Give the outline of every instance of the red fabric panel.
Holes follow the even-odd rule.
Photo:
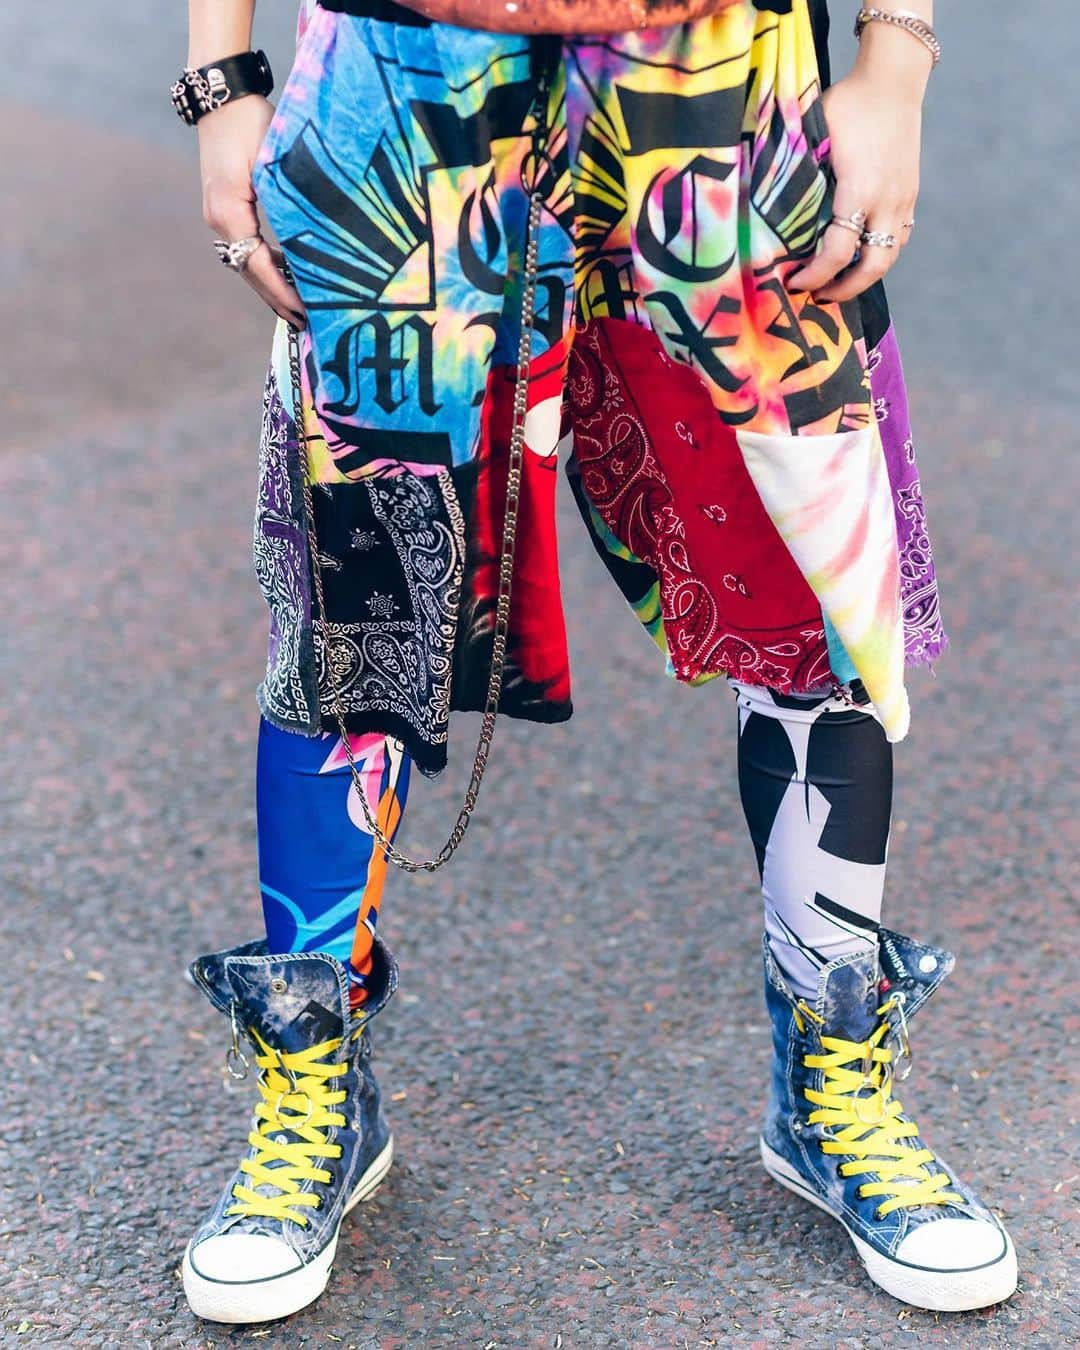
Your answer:
[[[527,449],[524,456],[510,623],[510,663],[516,674],[546,702],[568,703],[570,698],[569,658],[559,579],[555,508],[558,463],[554,444]],[[485,615],[489,630],[493,628],[506,494],[515,374],[513,367],[496,367],[490,375],[483,413],[476,493],[470,525],[473,532],[470,543],[475,561],[470,582],[477,602],[476,611]],[[564,341],[533,360],[530,381],[529,408],[552,399],[561,402],[569,342]]]
[[[660,581],[663,620],[674,671],[684,681],[724,672],[745,681],[795,691],[819,688],[831,681],[820,607],[764,509],[743,462],[733,429],[723,422],[695,371],[670,359],[651,330],[628,322],[596,320],[577,333],[569,367],[568,402],[583,487],[599,516],[620,542],[655,571]]]

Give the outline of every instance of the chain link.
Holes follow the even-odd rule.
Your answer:
[[[316,532],[303,403],[300,337],[298,329],[288,325],[288,354],[308,544],[318,612],[316,619],[327,673],[330,704],[341,737],[353,783],[366,822],[377,845],[394,865],[407,872],[435,872],[455,854],[468,828],[479,794],[494,737],[505,672],[523,462],[539,258],[539,235],[544,198],[539,176],[550,162],[547,157],[547,103],[550,87],[548,78],[542,77],[538,84],[531,156],[536,177],[530,188],[525,243],[521,325],[512,412],[507,485],[492,652],[487,692],[471,775],[456,822],[442,848],[431,859],[415,859],[397,848],[372,814],[347,730],[333,658],[333,643],[326,615],[322,569]]]

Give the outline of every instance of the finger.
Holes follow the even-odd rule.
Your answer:
[[[834,221],[828,225],[822,235],[818,253],[814,259],[787,278],[788,289],[794,291],[813,291],[829,282],[850,264],[859,244],[859,236],[855,229],[835,222],[836,218],[845,219],[856,215],[853,207],[851,211],[837,210],[834,214]]]
[[[297,291],[286,279],[275,256],[276,251],[263,241],[262,245],[252,254],[242,274],[245,280],[278,315],[299,328],[307,326],[303,303]]]
[[[863,243],[857,263],[841,277],[815,292],[815,299],[823,301],[845,301],[856,297],[886,275],[896,261],[898,253],[897,245],[888,246]],[[898,226],[891,231],[895,236]]]
[[[915,225],[915,217],[914,210],[911,210],[905,214],[900,222],[897,232],[899,246],[904,249],[910,243]]]
[[[281,273],[287,285],[293,286],[291,270],[283,250],[266,242],[275,268]],[[301,299],[301,310],[303,310],[303,303]],[[297,291],[297,298],[300,298]]]

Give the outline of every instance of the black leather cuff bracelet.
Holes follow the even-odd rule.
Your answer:
[[[202,117],[228,103],[251,94],[267,96],[272,92],[274,85],[271,69],[265,53],[261,51],[241,53],[198,69],[185,69],[171,90],[172,103],[181,119],[191,126],[195,126]]]

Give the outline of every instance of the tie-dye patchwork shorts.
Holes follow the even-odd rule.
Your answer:
[[[337,685],[351,730],[398,735],[426,773],[443,767],[450,710],[482,705],[491,650],[529,191],[544,194],[525,466],[504,712],[546,722],[570,715],[570,685],[554,523],[557,461],[564,460],[581,517],[610,572],[678,679],[699,684],[721,675],[794,693],[862,679],[892,740],[908,726],[904,666],[934,659],[945,642],[897,349],[880,290],[843,306],[788,291],[785,278],[813,253],[830,212],[829,142],[821,98],[821,33],[807,0],[758,0],[690,25],[557,43],[545,156],[533,156],[537,41],[436,25],[384,3],[349,0],[348,13],[307,5],[296,60],[256,167],[255,186],[308,309],[301,405],[333,652],[325,652],[313,608],[284,326],[278,330],[266,393],[255,554],[271,617],[270,656],[260,704],[272,723],[312,734],[322,727],[329,679]]]

